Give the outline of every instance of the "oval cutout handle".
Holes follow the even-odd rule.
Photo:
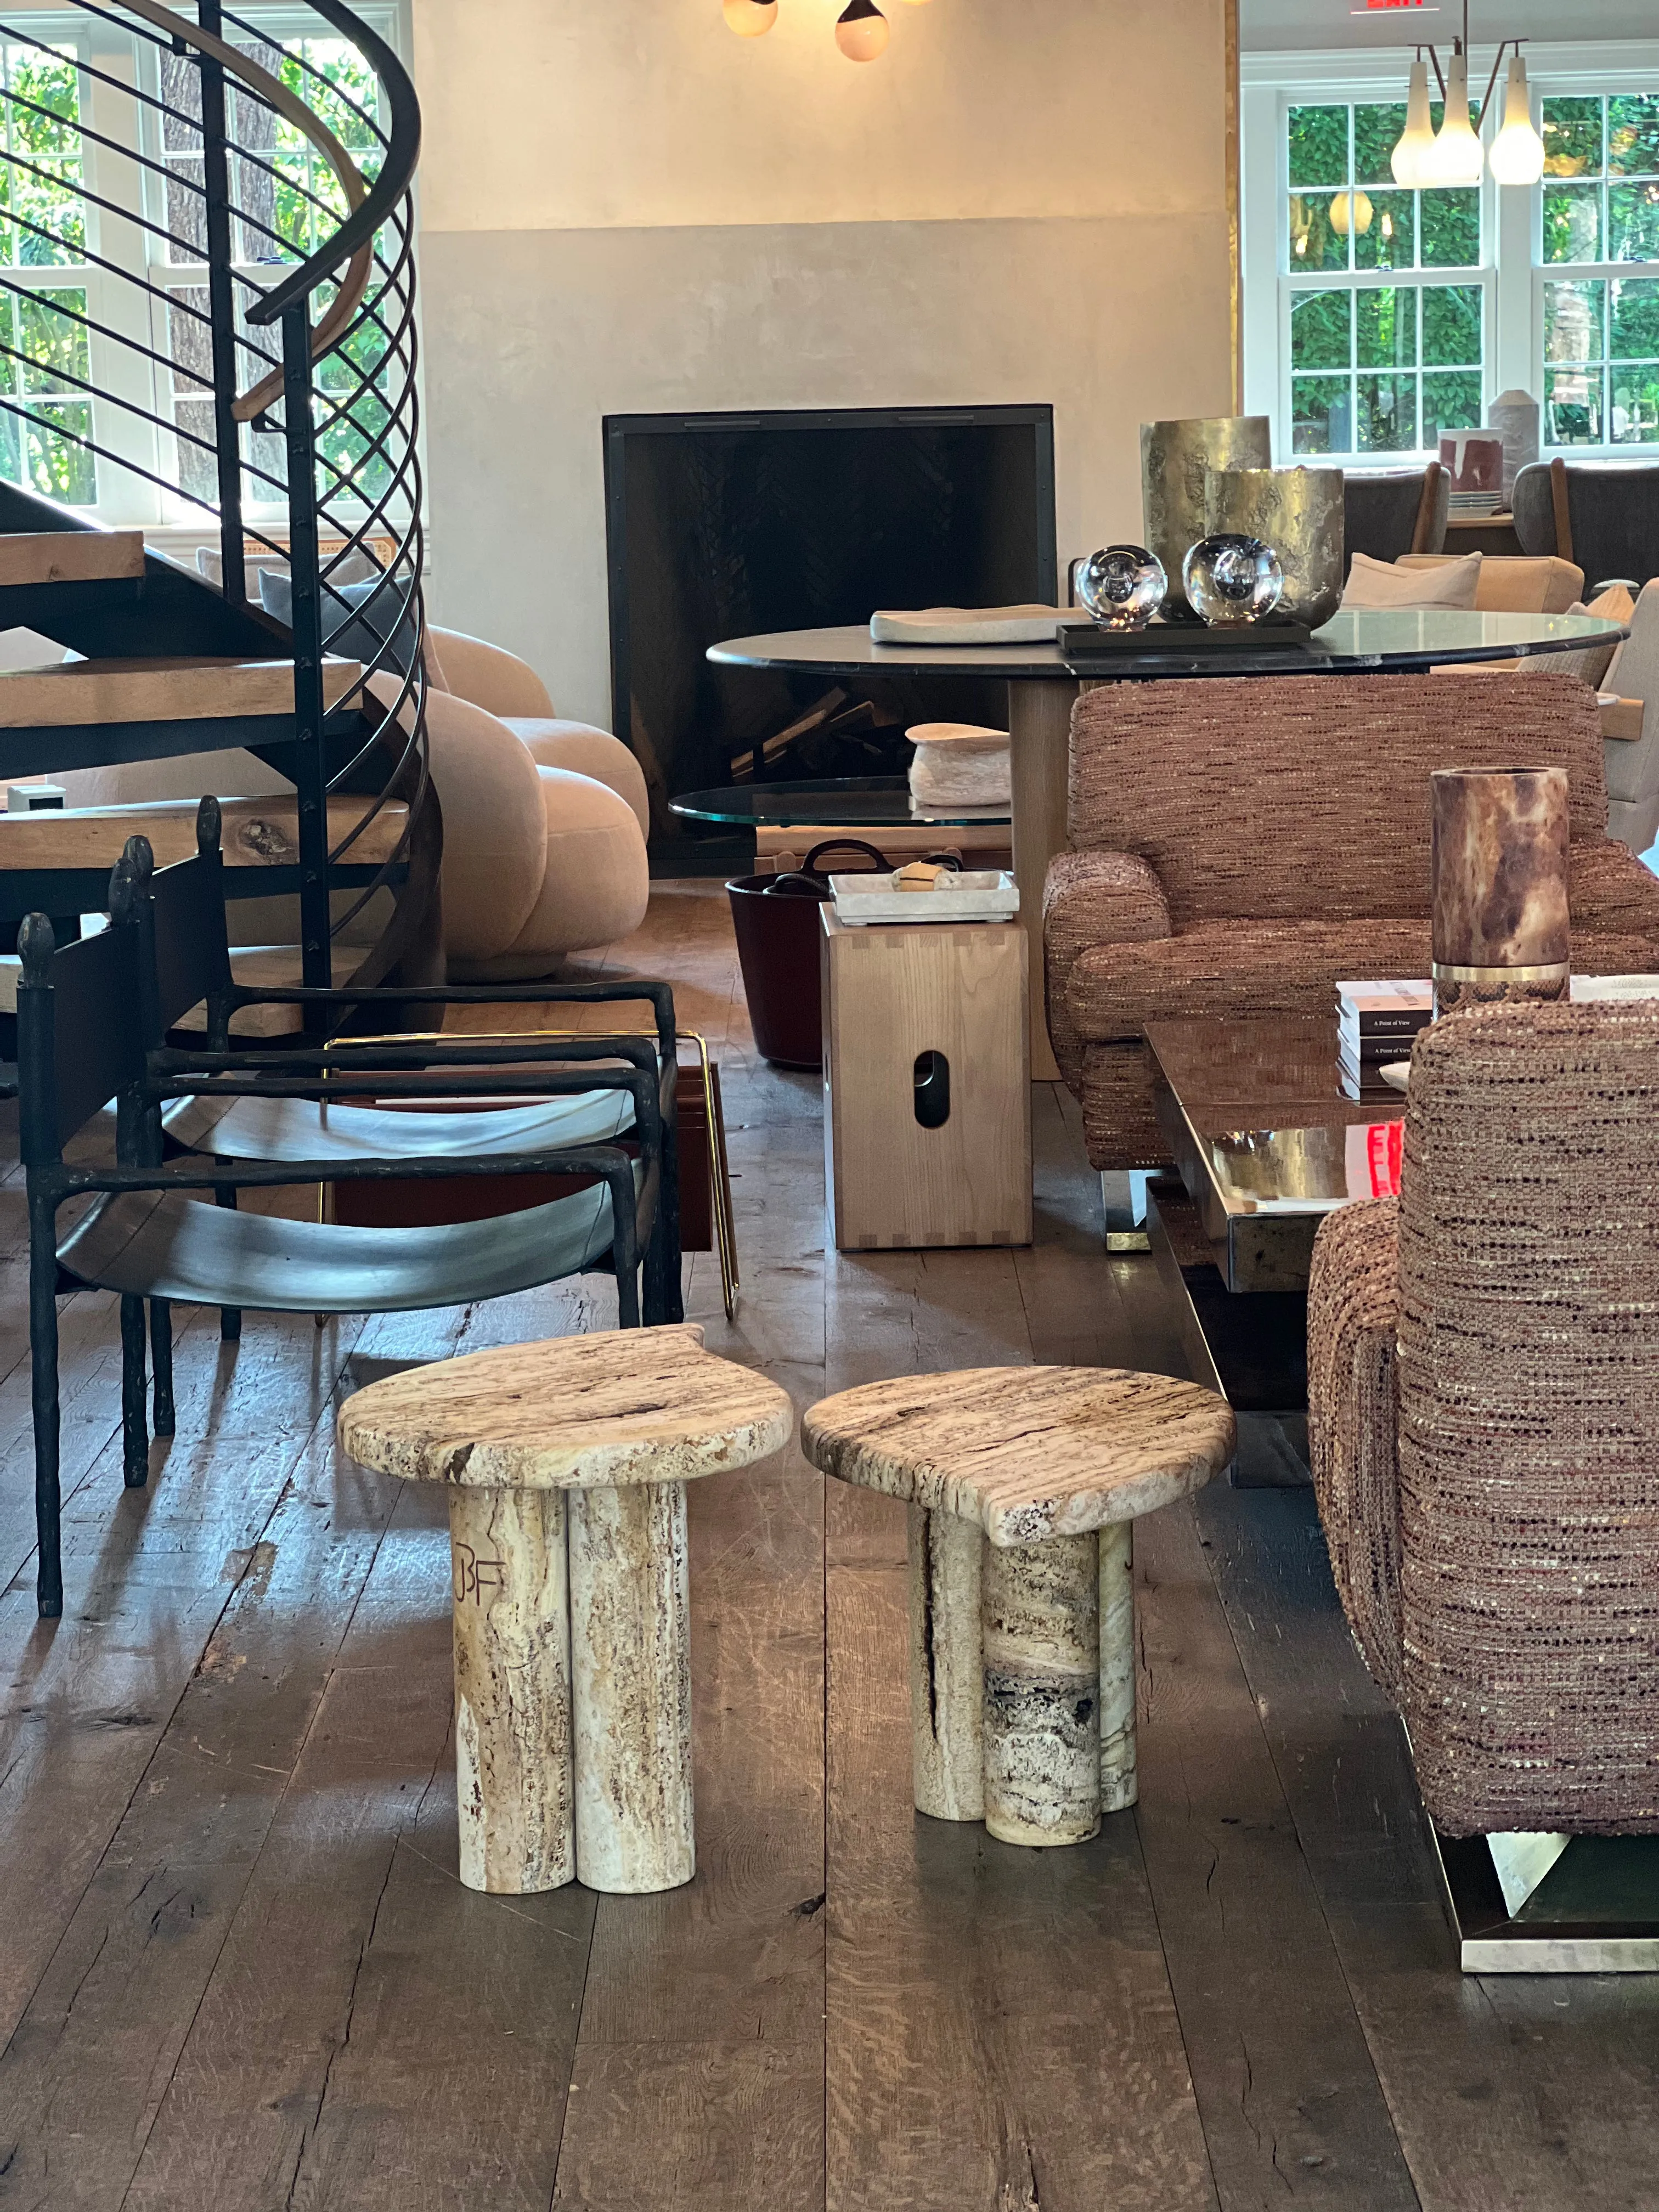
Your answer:
[[[951,1081],[949,1060],[943,1053],[933,1049],[918,1054],[914,1064],[914,1095],[915,1120],[925,1129],[937,1129],[943,1127],[949,1118],[951,1109]]]

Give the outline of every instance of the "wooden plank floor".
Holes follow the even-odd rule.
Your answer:
[[[1401,1737],[1345,1636],[1306,1491],[1213,1489],[1139,1531],[1142,1805],[1076,1851],[1021,1852],[909,1810],[902,1515],[887,1501],[821,1483],[794,1451],[691,1491],[699,1875],[659,1899],[476,1897],[457,1882],[443,1504],[338,1461],[330,1433],[349,1356],[399,1360],[608,1324],[615,1305],[601,1278],[465,1311],[329,1324],[249,1315],[240,1348],[220,1346],[213,1316],[179,1314],[178,1435],[141,1494],[121,1488],[114,1315],[92,1296],[64,1307],[66,1615],[35,1621],[21,1196],[15,1170],[0,1198],[0,2210],[439,2212],[1248,2212],[1293,2201],[1341,2212],[1546,2212],[1659,2203],[1659,1978],[1465,1981],[1436,1904]],[[709,1256],[689,1261],[688,1304],[714,1348],[773,1375],[799,1404],[863,1379],[977,1364],[1100,1363],[1182,1370],[1151,1264],[1105,1258],[1074,1105],[1062,1091],[1036,1089],[1037,1240],[1030,1251],[842,1256],[824,1250],[818,1087],[757,1061],[719,888],[660,884],[644,931],[583,969],[671,975],[684,1026],[708,1036],[725,1074],[744,1292],[729,1326]]]

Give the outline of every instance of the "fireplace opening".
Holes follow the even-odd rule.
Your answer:
[[[669,801],[682,793],[757,780],[902,774],[911,754],[902,732],[923,720],[1004,723],[1006,688],[979,678],[839,679],[714,667],[704,657],[708,646],[736,636],[866,623],[876,609],[1055,601],[1057,586],[1052,408],[1038,405],[611,416],[604,421],[614,729],[641,760],[651,794],[653,871],[693,873],[735,863],[751,848],[672,814]]]

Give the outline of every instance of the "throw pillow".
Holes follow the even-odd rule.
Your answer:
[[[333,656],[359,662],[366,668],[378,660],[378,668],[408,676],[417,643],[415,620],[407,605],[407,586],[398,580],[373,577],[335,588],[325,585],[322,593],[322,623],[326,651]],[[292,623],[292,582],[289,571],[259,570],[259,599],[264,611],[290,628]]]
[[[1484,556],[1478,552],[1450,560],[1435,568],[1404,568],[1357,552],[1342,600],[1344,610],[1441,609],[1474,611]]]

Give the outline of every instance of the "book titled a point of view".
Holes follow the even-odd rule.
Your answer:
[[[1346,1070],[1354,1075],[1388,1063],[1409,1058],[1413,1039],[1432,1018],[1432,986],[1427,979],[1341,981],[1336,984],[1336,1007],[1339,1026],[1339,1057]]]

